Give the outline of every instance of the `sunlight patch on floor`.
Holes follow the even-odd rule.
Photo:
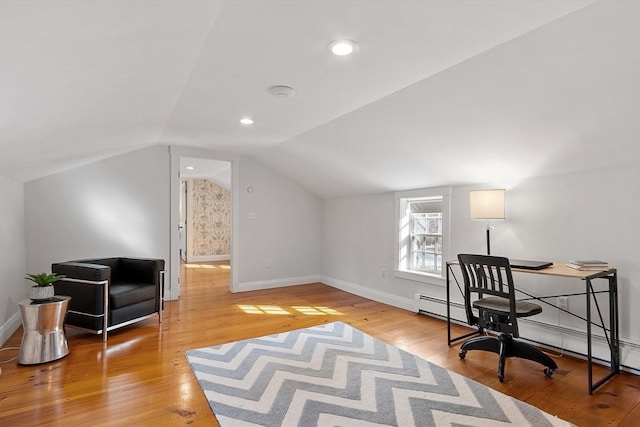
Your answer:
[[[308,315],[313,315],[315,316],[333,314],[342,314],[337,311],[326,307],[321,307],[299,306],[292,306],[293,309],[303,314]]]
[[[225,265],[204,264],[190,263],[186,263],[185,262],[184,267],[188,269],[223,269],[228,270],[230,269],[230,265],[224,264]]]
[[[266,314],[283,315],[287,315],[292,314],[278,306],[270,305],[238,305],[238,309],[239,308],[246,313],[251,314]]]
[[[285,309],[274,305],[251,305],[241,304],[236,306],[247,314],[262,314],[285,315],[289,315],[292,313]],[[312,316],[335,315],[343,315],[343,313],[331,308],[323,306],[314,307],[308,306],[292,306],[291,308],[299,313]]]

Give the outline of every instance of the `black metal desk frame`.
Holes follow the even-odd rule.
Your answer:
[[[611,269],[593,272],[574,270],[560,264],[555,264],[547,270],[532,270],[512,268],[514,272],[530,273],[542,275],[578,279],[585,281],[585,292],[544,296],[535,296],[521,290],[516,291],[529,297],[520,300],[535,300],[567,313],[586,322],[587,338],[588,391],[590,395],[599,387],[616,375],[620,373],[620,350],[617,287],[617,269]],[[608,373],[594,383],[593,378],[592,331],[593,325],[603,330],[610,352],[610,369]],[[446,298],[448,346],[457,341],[479,334],[477,330],[457,337],[451,338],[450,289],[450,276],[452,276],[464,300],[464,293],[455,275],[451,269],[453,265],[458,265],[458,261],[448,261],[446,271]],[[575,296],[578,295],[586,295],[586,318],[561,308],[546,300],[561,297]],[[594,296],[600,293],[609,293],[609,327],[606,328],[598,300]],[[608,280],[608,290],[595,290],[592,281],[598,279]],[[592,318],[592,302],[595,307],[600,323],[594,322]]]

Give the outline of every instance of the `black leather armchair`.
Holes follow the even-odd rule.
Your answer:
[[[65,275],[64,279],[54,283],[55,294],[71,296],[65,324],[99,334],[103,334],[103,341],[107,341],[107,332],[148,318],[156,313],[162,323],[164,276],[164,259],[123,258],[108,258],[79,260],[52,264],[52,272],[59,275]]]

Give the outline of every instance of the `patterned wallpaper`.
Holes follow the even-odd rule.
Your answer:
[[[191,209],[188,214],[191,220],[189,229],[192,246],[188,250],[188,255],[197,256],[220,255],[230,255],[231,227],[231,196],[230,191],[213,183],[206,179],[188,179],[187,183]]]

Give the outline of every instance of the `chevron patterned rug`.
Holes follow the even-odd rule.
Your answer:
[[[186,357],[217,419],[221,426],[439,426],[444,425],[467,426],[568,426],[572,425],[532,406],[398,349],[341,322],[334,323],[211,347],[186,351]]]

